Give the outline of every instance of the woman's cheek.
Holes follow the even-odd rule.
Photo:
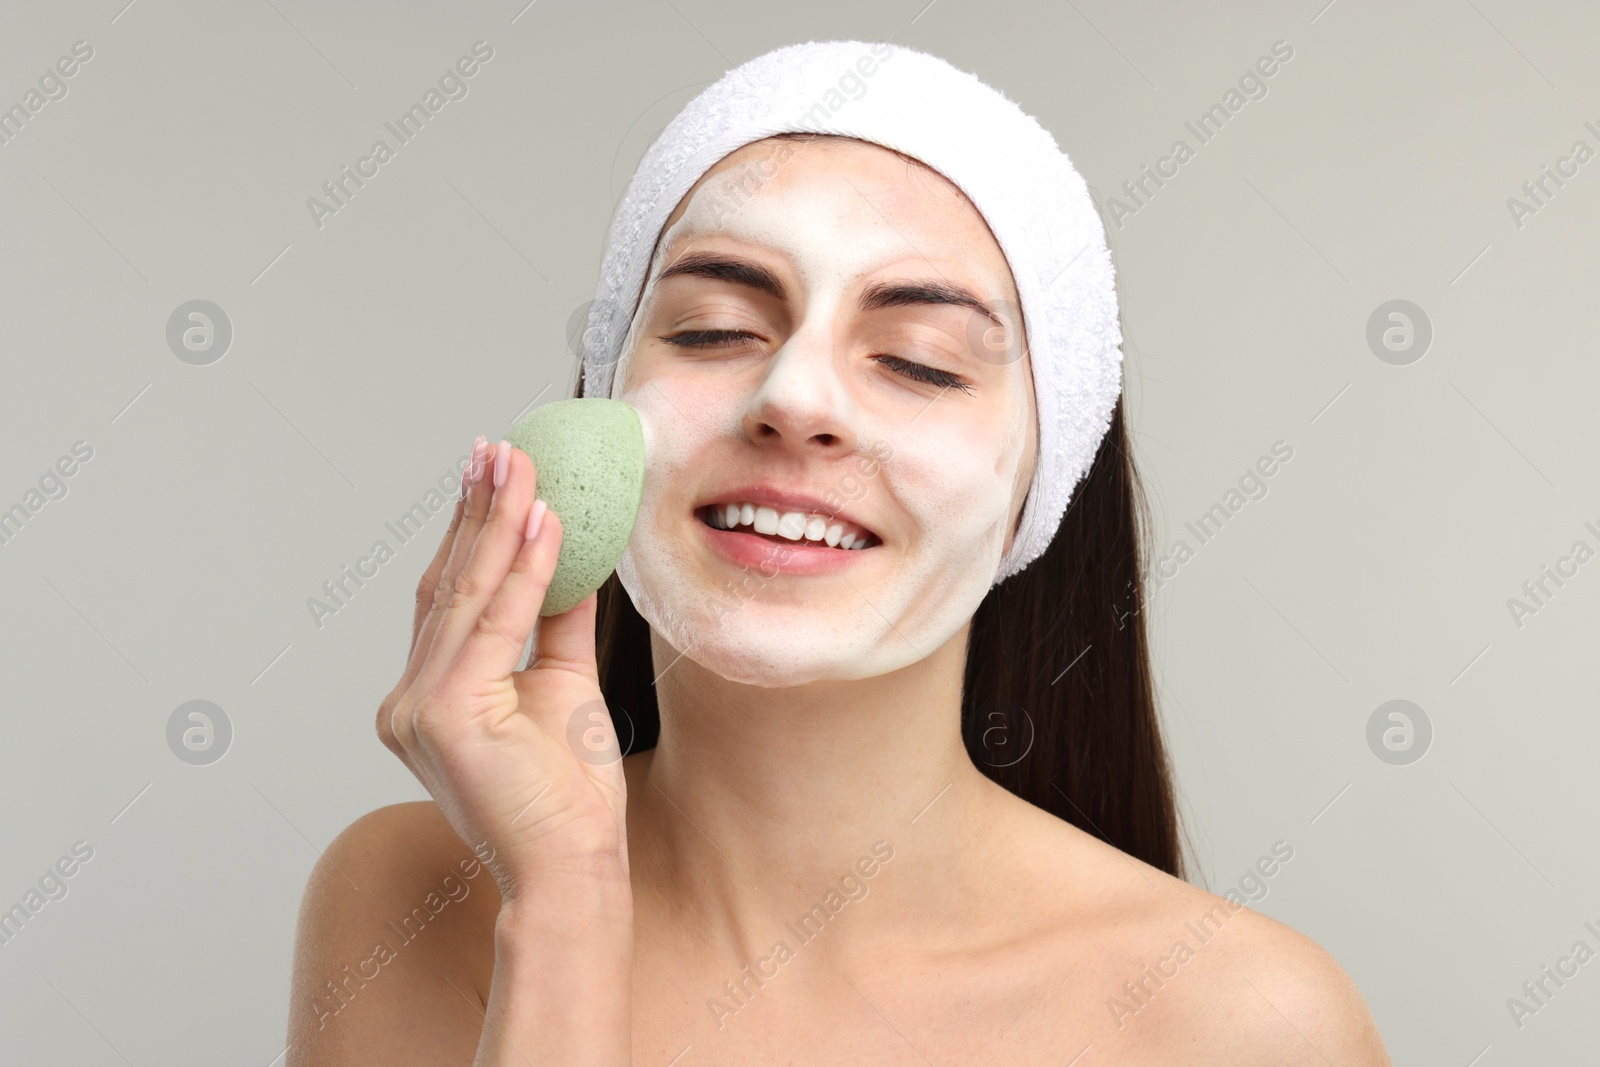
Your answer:
[[[679,477],[692,466],[693,457],[704,452],[708,442],[715,438],[716,421],[713,398],[677,387],[671,380],[651,379],[629,389],[620,398],[634,408],[647,428],[645,496],[649,498],[671,486],[677,485]]]
[[[938,432],[922,434],[895,446],[895,493],[906,507],[916,512],[916,519],[929,541],[952,553],[987,551],[991,540],[1002,539],[1010,503],[1011,479],[995,477],[997,465],[1007,465],[1006,442],[992,437],[973,438],[971,424],[963,427],[947,427]]]

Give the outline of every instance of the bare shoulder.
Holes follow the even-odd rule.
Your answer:
[[[1254,1022],[1242,1032],[1254,1043],[1248,1050],[1262,1063],[1290,1063],[1323,1064],[1328,1061],[1368,1067],[1389,1067],[1390,1062],[1371,1012],[1352,979],[1334,956],[1314,940],[1291,927],[1232,900],[1189,887],[1214,912],[1219,905],[1233,911],[1229,932],[1235,943],[1227,948],[1226,960],[1241,986],[1218,988],[1218,1007],[1228,1006]]]
[[[1110,1035],[1125,1039],[1133,1059],[1153,1051],[1194,1064],[1323,1066],[1330,1062],[1362,1067],[1389,1067],[1390,1061],[1365,1000],[1337,958],[1308,936],[1253,909],[1236,887],[1222,896],[1187,883],[1085,834],[1079,852],[1093,856],[1112,892],[1099,900],[1106,960],[1114,961],[1114,971],[1104,976],[1104,1018]]]
[[[434,802],[393,804],[366,814],[346,827],[328,846],[311,872],[302,898],[295,947],[290,1007],[288,1064],[298,1067],[326,1064],[398,1064],[470,1061],[477,1046],[493,962],[493,925],[499,909],[499,889],[473,850],[460,840]]]
[[[1036,821],[1020,840],[1032,842],[1032,868],[1019,873],[1039,896],[1021,905],[1042,918],[1038,944],[1049,948],[1036,961],[1059,977],[1058,1018],[1074,1020],[1074,1031],[1100,1034],[1093,1047],[1117,1062],[1224,1066],[1346,1063],[1355,1067],[1388,1067],[1390,1062],[1366,1002],[1337,959],[1310,937],[1249,907],[1264,883],[1249,880],[1221,895],[1204,890],[1137,859],[1042,811],[1046,821]]]

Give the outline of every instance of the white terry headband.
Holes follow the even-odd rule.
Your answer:
[[[745,145],[785,131],[844,135],[895,149],[930,166],[962,190],[982,214],[1008,262],[1018,292],[1038,411],[1040,456],[1011,549],[999,562],[993,585],[1021,570],[1047,550],[1074,490],[1099,449],[1121,388],[1121,335],[1111,259],[1104,228],[1084,181],[1048,131],[1001,92],[937,57],[904,46],[845,40],[786,45],[739,65],[692,99],[648,147],[616,211],[584,338],[584,395],[608,397],[652,253],[666,219],[691,187],[721,158]]]

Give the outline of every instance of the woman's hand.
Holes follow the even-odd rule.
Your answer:
[[[429,811],[420,819],[400,805],[356,822],[329,847],[368,887],[363,893],[338,862],[326,857],[307,887],[295,957],[295,993],[312,1007],[292,1015],[290,1063],[307,1065],[459,1063],[473,1046],[476,1067],[558,1063],[571,1067],[623,1067],[630,1062],[633,904],[627,864],[625,778],[599,683],[595,653],[596,596],[559,616],[538,618],[564,535],[559,518],[535,507],[535,470],[528,456],[502,442],[491,452],[479,437],[451,525],[419,585],[410,654],[403,675],[377,711],[377,733],[431,793],[454,834],[478,854],[501,888],[492,933],[484,928],[484,912],[456,906],[447,919],[457,939],[437,933],[387,967],[381,984],[343,968],[342,987],[327,980],[366,941],[366,928],[428,892],[459,851]],[[492,946],[493,972],[482,1009],[468,991],[481,986],[481,961]],[[528,670],[517,670],[531,634],[535,651]],[[337,988],[335,1008],[316,999]]]
[[[537,617],[564,537],[560,519],[535,502],[536,472],[530,457],[503,441],[490,449],[480,435],[464,480],[466,490],[434,559],[419,582],[409,661],[400,680],[378,708],[376,727],[381,738],[426,787],[463,841],[482,855],[500,886],[504,908],[534,887],[549,887],[564,897],[573,885],[598,876],[611,884],[627,885],[625,782],[611,720],[599,684],[595,648],[596,595],[558,617]],[[518,670],[530,632],[537,636],[528,670]]]

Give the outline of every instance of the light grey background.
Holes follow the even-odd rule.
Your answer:
[[[1198,868],[1219,892],[1281,838],[1296,849],[1258,906],[1333,951],[1365,992],[1397,1063],[1510,1065],[1593,1060],[1600,962],[1590,962],[1519,1030],[1505,1002],[1600,921],[1593,661],[1600,562],[1589,562],[1519,627],[1506,602],[1600,522],[1595,464],[1594,245],[1600,234],[1600,160],[1590,161],[1519,227],[1506,201],[1600,125],[1599,19],[1591,5],[1477,0],[1174,4],[664,2],[419,4],[107,0],[8,7],[0,14],[0,107],[16,102],[79,39],[95,54],[0,152],[0,310],[6,330],[0,509],[18,503],[79,439],[94,455],[0,552],[6,714],[0,756],[0,909],[17,902],[80,839],[95,855],[0,953],[1,1059],[12,1063],[269,1065],[284,1049],[292,934],[300,892],[320,847],[366,810],[426,794],[374,737],[372,712],[403,666],[414,586],[448,520],[442,513],[319,629],[306,602],[362,554],[485,434],[499,435],[525,407],[571,395],[567,320],[592,294],[610,212],[645,145],[683,102],[733,64],[794,40],[887,37],[943,56],[998,86],[1051,129],[1102,199],[1184,137],[1196,153],[1144,206],[1112,227],[1129,334],[1127,400],[1166,550],[1279,439],[1294,458],[1151,598],[1159,683]],[[305,204],[481,38],[495,53],[455,100],[320,229]],[[1405,767],[1379,761],[1365,740],[1372,710],[1399,697],[1423,707],[1435,731],[1426,757]],[[168,717],[194,698],[223,707],[235,734],[222,761],[192,767],[167,749]],[[1391,366],[1366,345],[1367,318],[1393,298],[1424,308],[1435,336],[1421,361]],[[194,298],[218,303],[235,333],[221,361],[194,367],[168,349],[167,319]],[[1184,129],[1280,39],[1295,52],[1209,144]]]

